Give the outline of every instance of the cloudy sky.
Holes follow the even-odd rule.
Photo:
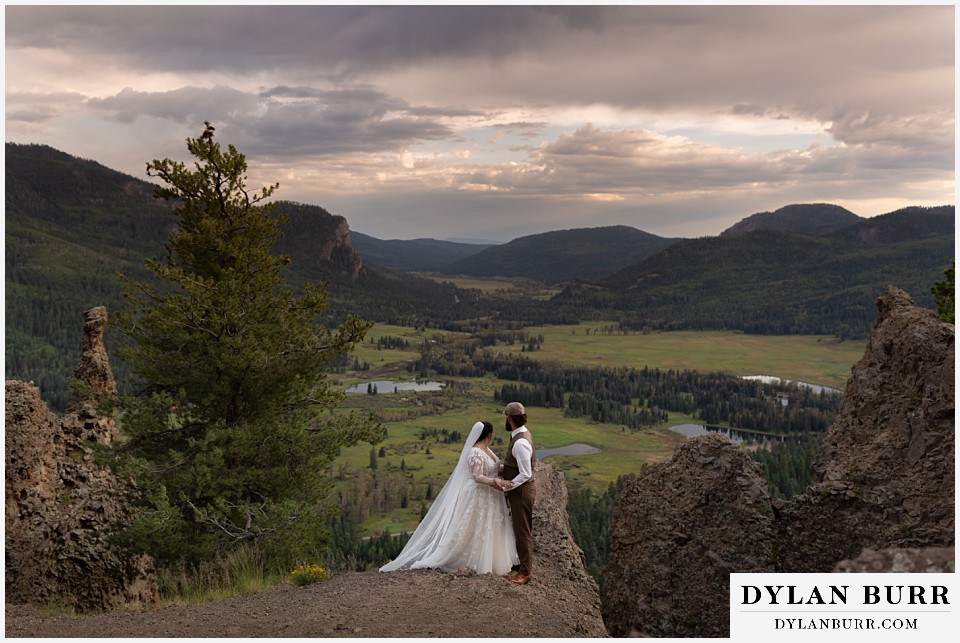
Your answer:
[[[748,215],[793,203],[832,202],[869,217],[907,206],[955,203],[955,15],[949,6],[401,6],[5,6],[6,141],[44,144],[144,179],[146,162],[156,158],[189,159],[184,144],[211,120],[221,144],[232,143],[249,158],[251,184],[281,183],[277,198],[315,204],[346,217],[352,229],[384,239],[425,237],[503,241],[548,230],[623,224],[664,236],[712,236]]]

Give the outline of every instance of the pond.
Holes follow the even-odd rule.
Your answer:
[[[742,431],[716,426],[693,424],[684,424],[670,427],[671,430],[689,438],[706,435],[712,432],[719,432],[731,439],[735,443],[741,443],[747,440],[761,440],[772,439],[779,440],[780,436],[768,436],[764,434]]]
[[[360,383],[346,389],[346,394],[370,394],[375,387],[377,394],[386,394],[404,391],[439,391],[443,388],[444,384],[440,382],[432,381],[419,382],[415,380],[406,382],[396,381],[379,380]]]
[[[785,379],[774,376],[760,375],[744,376],[741,379],[750,380],[755,380],[760,381],[765,384],[795,384],[800,387],[808,388],[818,394],[823,392],[832,393],[842,393],[839,389],[802,382]]]
[[[551,455],[588,455],[597,453],[601,450],[586,444],[575,443],[561,447],[551,448],[537,449],[536,456],[539,460]]]

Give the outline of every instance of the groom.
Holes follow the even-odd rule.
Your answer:
[[[525,409],[520,402],[511,402],[503,409],[506,416],[506,430],[510,432],[511,438],[503,465],[502,475],[504,480],[511,481],[507,486],[506,499],[509,507],[519,558],[519,564],[507,577],[512,583],[525,584],[531,579],[533,542],[532,525],[532,515],[536,492],[533,477],[533,467],[535,460],[535,453],[532,435],[525,425],[527,420]]]

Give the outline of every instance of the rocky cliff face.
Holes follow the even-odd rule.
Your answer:
[[[357,283],[364,271],[364,262],[351,245],[349,224],[344,217],[331,214],[322,208],[286,201],[277,201],[275,205],[277,214],[286,217],[287,221],[282,227],[283,234],[277,243],[276,250],[293,258],[299,276],[312,280],[333,278],[338,282]]]
[[[712,435],[690,440],[679,446],[670,462],[645,467],[632,484],[625,488],[615,508],[602,612],[612,635],[693,636],[729,636],[728,572],[819,572],[862,570],[952,570],[954,535],[954,326],[939,321],[931,311],[914,307],[905,292],[890,287],[877,301],[879,312],[864,356],[853,368],[840,413],[824,437],[814,469],[814,482],[803,495],[786,503],[769,497],[757,466],[724,436]]]
[[[782,542],[777,565],[786,570],[800,572],[828,572],[838,560],[857,557],[864,548],[953,546],[954,542],[955,453],[954,326],[939,321],[932,311],[914,307],[907,293],[891,288],[877,301],[880,315],[873,328],[864,357],[853,367],[839,415],[823,438],[813,470],[814,480],[808,491],[785,506],[778,526]]]
[[[534,472],[538,492],[533,514],[535,580],[531,583],[539,589],[540,596],[529,603],[548,605],[556,611],[556,633],[528,632],[532,636],[571,637],[606,637],[607,633],[602,619],[600,598],[596,582],[586,571],[584,553],[573,540],[566,511],[567,491],[563,474],[554,465],[537,461]]]
[[[925,548],[890,548],[881,550],[865,549],[854,559],[840,561],[835,566],[832,572],[845,573],[955,573],[955,547],[927,547]]]
[[[81,611],[107,609],[126,602],[152,603],[157,600],[157,585],[149,558],[131,555],[108,544],[107,539],[128,519],[121,500],[128,491],[127,486],[94,461],[94,443],[110,444],[118,435],[114,420],[97,414],[97,395],[116,390],[101,338],[107,312],[102,307],[87,312],[82,357],[76,372],[82,382],[81,391],[71,401],[63,418],[54,417],[40,397],[39,390],[31,384],[7,380],[5,400],[6,494],[6,602],[53,602],[72,606]]]
[[[356,282],[363,267],[362,258],[354,251],[350,242],[350,229],[346,220],[342,220],[337,227],[333,236],[321,245],[317,250],[317,255],[323,260],[340,267],[351,282]]]

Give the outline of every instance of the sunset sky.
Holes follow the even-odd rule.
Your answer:
[[[869,217],[910,205],[943,205],[955,202],[955,9],[951,3],[938,6],[417,6],[9,6],[5,8],[6,142],[43,143],[145,180],[145,163],[159,157],[189,161],[184,142],[211,121],[221,144],[233,144],[248,157],[252,186],[280,182],[277,198],[318,205],[347,218],[351,229],[383,239],[473,239],[500,242],[543,231],[622,224],[671,238],[714,235],[748,215],[794,203],[830,202]]]

